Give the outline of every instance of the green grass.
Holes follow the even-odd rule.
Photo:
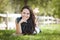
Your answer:
[[[42,31],[41,33],[34,35],[26,35],[14,36],[11,34],[15,33],[15,30],[0,30],[0,40],[60,40],[60,24],[52,24],[50,25],[40,26],[40,27]]]

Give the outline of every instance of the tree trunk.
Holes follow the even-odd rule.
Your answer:
[[[26,6],[28,2],[28,0],[24,0],[24,6]]]

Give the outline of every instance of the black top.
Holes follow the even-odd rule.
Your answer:
[[[22,34],[33,34],[34,31],[31,23],[33,21],[27,20],[27,22],[25,22],[21,23]],[[19,22],[22,18],[23,17],[21,17],[20,17],[16,19],[17,21],[18,24]]]

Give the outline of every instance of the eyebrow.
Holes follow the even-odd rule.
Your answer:
[[[24,12],[25,14],[25,11]],[[29,14],[29,13],[28,12],[28,14]]]

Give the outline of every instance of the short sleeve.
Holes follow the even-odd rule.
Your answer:
[[[23,17],[19,17],[17,18],[16,19],[16,23],[20,23],[19,22],[22,18]]]

